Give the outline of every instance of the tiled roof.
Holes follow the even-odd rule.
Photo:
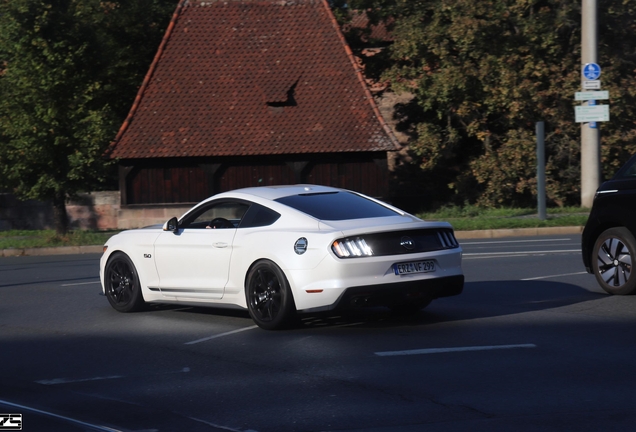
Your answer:
[[[353,10],[351,13],[351,20],[345,27],[344,31],[356,30],[367,31],[367,33],[362,35],[362,40],[365,42],[373,41],[392,42],[394,39],[392,33],[386,26],[393,24],[394,20],[390,18],[385,22],[382,21],[376,24],[371,24],[368,15],[365,11]]]
[[[181,3],[134,104],[111,149],[110,157],[125,159],[167,157],[265,155],[396,150],[397,142],[382,119],[325,0],[217,0]]]

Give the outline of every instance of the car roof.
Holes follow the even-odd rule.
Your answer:
[[[240,194],[249,195],[269,200],[275,200],[283,197],[302,194],[338,192],[343,191],[344,190],[326,186],[307,184],[299,184],[297,185],[287,185],[271,186],[251,187],[230,191],[216,195],[214,198],[220,198],[224,196],[236,196]]]

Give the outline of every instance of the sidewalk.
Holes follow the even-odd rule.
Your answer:
[[[511,237],[540,236],[547,235],[566,235],[579,234],[583,231],[583,226],[570,226],[568,227],[521,228],[513,229],[479,230],[469,231],[455,231],[456,238],[459,240],[472,239],[489,239]],[[103,245],[95,245],[93,246],[71,246],[61,247],[0,249],[0,257],[29,256],[68,255],[69,254],[101,254],[103,251]]]

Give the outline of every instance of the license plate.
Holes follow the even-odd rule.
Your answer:
[[[397,263],[392,266],[396,275],[400,275],[417,273],[421,273],[434,272],[436,269],[435,262],[432,260],[428,260],[424,261],[402,263]]]

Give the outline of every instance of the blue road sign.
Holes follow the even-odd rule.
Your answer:
[[[595,63],[588,63],[583,66],[583,68],[582,73],[585,79],[590,80],[598,80],[601,74],[601,69],[599,65]]]

